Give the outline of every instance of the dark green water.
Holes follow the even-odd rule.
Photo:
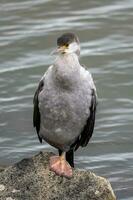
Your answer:
[[[0,3],[0,165],[13,163],[25,157],[30,156],[41,150],[55,150],[46,144],[40,145],[36,135],[35,131],[32,127],[32,101],[34,92],[39,80],[49,65],[53,62],[54,58],[50,56],[51,51],[56,47],[56,38],[64,32],[73,31],[79,36],[81,43],[81,62],[87,66],[93,75],[98,90],[99,101],[95,131],[91,142],[87,148],[77,150],[75,159],[77,167],[90,169],[99,175],[107,177],[111,182],[113,188],[118,198],[122,200],[133,200],[133,0],[124,0],[120,1],[116,0],[104,1],[93,0],[87,1],[71,0],[25,0],[21,1],[13,0],[1,0]]]

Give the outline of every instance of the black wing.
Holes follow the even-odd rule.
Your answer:
[[[44,84],[43,80],[41,80],[37,89],[34,96],[33,101],[34,106],[33,113],[33,126],[37,128],[36,129],[40,143],[42,143],[42,139],[39,135],[40,127],[40,118],[39,103],[38,96],[41,91],[43,88]]]
[[[83,129],[80,135],[76,141],[72,146],[73,149],[74,147],[75,152],[79,147],[80,146],[85,147],[88,143],[93,133],[95,122],[96,109],[97,103],[95,90],[93,88],[92,93],[92,97],[91,101],[90,114],[89,118],[87,120],[86,124]]]

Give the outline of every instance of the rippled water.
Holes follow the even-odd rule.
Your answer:
[[[82,168],[90,169],[99,175],[107,177],[111,182],[118,199],[125,200],[133,200],[133,88],[133,0],[124,0],[120,1],[116,0],[104,1],[92,0],[88,1],[68,0],[64,1],[56,0],[25,0],[21,1],[13,0],[0,1],[0,104],[0,164],[9,164],[31,155],[43,149],[50,150],[50,146],[46,144],[40,145],[36,135],[35,131],[32,127],[32,100],[34,92],[40,78],[54,59],[49,55],[56,45],[56,38],[63,33],[67,31],[73,31],[78,34],[81,42],[81,63],[85,64],[93,74],[97,88],[99,99],[95,132],[91,141],[87,148],[81,149],[76,153],[76,166]]]

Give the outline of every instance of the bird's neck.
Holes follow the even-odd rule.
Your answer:
[[[69,66],[70,69],[75,68],[80,66],[79,61],[79,59],[77,55],[78,54],[72,53],[68,54],[70,53],[66,53],[64,54],[60,54],[56,57],[55,64],[56,65],[61,67],[64,66],[65,67],[66,65],[67,69]]]
[[[80,65],[79,60],[77,55],[73,53],[74,54],[62,54],[57,57],[54,64],[54,73],[55,81],[59,86],[59,84],[63,86],[73,87],[78,81],[80,76]]]

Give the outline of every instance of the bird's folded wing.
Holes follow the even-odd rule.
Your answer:
[[[39,106],[39,102],[38,98],[39,94],[42,90],[44,85],[44,82],[42,78],[41,81],[40,81],[37,89],[34,96],[33,103],[34,108],[33,109],[33,126],[37,128],[36,129],[38,136],[40,142],[42,143],[42,139],[39,135],[40,127],[40,115]]]
[[[87,120],[85,125],[82,130],[81,133],[75,142],[72,146],[72,148],[74,148],[75,152],[79,147],[80,146],[85,147],[88,143],[93,133],[95,122],[96,106],[97,106],[96,93],[96,92],[93,88],[92,90],[91,104],[90,109],[90,115]]]

